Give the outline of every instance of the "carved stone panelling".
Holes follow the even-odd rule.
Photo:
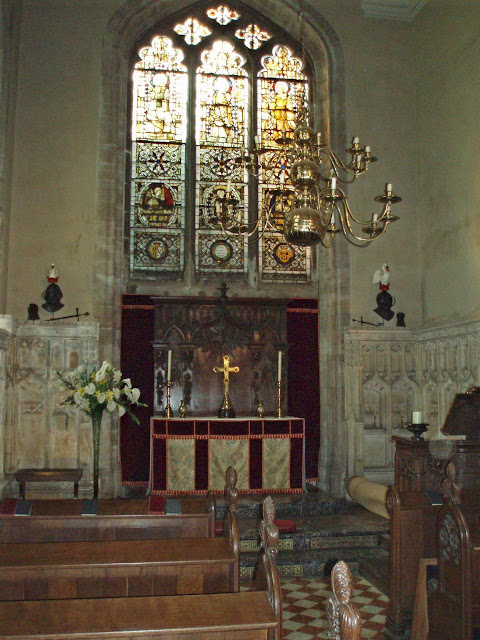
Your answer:
[[[10,341],[3,376],[0,362],[0,381],[5,380],[5,394],[0,394],[2,401],[6,396],[5,409],[0,406],[1,429],[0,434],[2,448],[4,455],[0,472],[0,488],[3,477],[11,482],[7,488],[9,495],[16,495],[18,488],[11,478],[11,474],[20,467],[52,468],[83,467],[84,472],[80,487],[80,494],[89,495],[92,482],[91,427],[83,413],[70,417],[67,424],[65,410],[59,405],[65,394],[60,388],[56,371],[65,371],[76,367],[87,360],[98,362],[98,325],[92,323],[28,322],[20,324],[11,321],[8,316],[1,316],[0,321],[0,336],[3,332],[1,327],[6,326]],[[102,452],[100,464],[100,478],[108,479],[103,486],[104,492],[107,485],[113,493],[113,484],[110,479],[114,476],[117,457],[117,446],[110,445]],[[57,484],[39,484],[38,495],[51,496],[62,490]],[[108,432],[104,437],[117,442],[117,435],[112,439]],[[113,426],[108,422],[104,430],[109,431]],[[71,494],[71,487],[66,485],[65,489]],[[0,344],[0,356],[4,355]]]
[[[390,442],[391,435],[410,435],[402,429],[401,420],[408,422],[412,411],[422,411],[424,418],[430,425],[426,438],[439,437],[440,430],[455,394],[480,384],[480,320],[448,326],[417,330],[395,328],[367,329],[348,328],[345,332],[345,400],[346,404],[345,413],[350,431],[349,441],[356,450],[349,452],[349,465],[346,474],[363,474],[380,481],[389,481],[393,471],[393,454]],[[370,449],[374,446],[381,447],[388,452],[384,467],[369,466],[364,439],[368,435]],[[375,445],[372,444],[372,430],[376,430]],[[351,416],[356,417],[353,424]]]

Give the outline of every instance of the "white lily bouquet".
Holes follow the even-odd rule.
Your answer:
[[[120,417],[127,413],[139,425],[139,420],[130,410],[131,405],[147,406],[138,402],[140,395],[140,389],[132,387],[130,378],[122,379],[122,373],[119,369],[115,369],[110,362],[104,361],[98,371],[95,365],[84,364],[71,372],[61,373],[57,371],[57,375],[62,383],[63,390],[70,392],[61,403],[62,406],[78,408],[92,417],[97,414],[101,415],[105,409],[110,413],[117,410]]]
[[[105,410],[110,413],[118,409],[118,415],[122,416],[126,413],[139,425],[139,419],[130,411],[131,405],[148,406],[139,402],[140,392],[139,388],[133,388],[130,378],[122,379],[122,373],[119,369],[115,369],[110,362],[104,361],[100,368],[90,364],[81,365],[72,372],[62,373],[57,371],[57,375],[61,381],[63,390],[68,392],[67,396],[60,404],[66,407],[67,419],[73,408],[79,409],[89,415],[92,422],[92,428],[94,459],[94,498],[98,498],[99,444],[102,415]]]

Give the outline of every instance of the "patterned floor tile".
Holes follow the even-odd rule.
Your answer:
[[[328,625],[325,611],[326,601],[331,595],[331,587],[329,578],[320,579],[294,578],[289,577],[282,580],[282,586],[284,621],[283,640],[324,640],[328,638]],[[361,637],[373,640],[382,640],[388,603],[388,598],[362,578],[355,578],[356,586],[352,600],[359,608],[363,625]]]

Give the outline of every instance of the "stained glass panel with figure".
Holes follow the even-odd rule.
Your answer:
[[[302,110],[308,99],[308,80],[303,70],[304,64],[302,60],[294,55],[291,49],[284,45],[275,45],[270,54],[263,56],[257,82],[257,134],[264,149],[272,149],[264,153],[262,165],[259,171],[258,199],[263,211],[269,214],[271,225],[270,232],[259,239],[259,250],[261,277],[263,281],[308,281],[310,270],[310,250],[301,250],[297,247],[286,250],[282,232],[285,214],[290,210],[293,204],[293,189],[290,179],[290,160],[287,147],[292,141]]]
[[[196,235],[196,268],[198,273],[205,273],[212,270],[245,273],[247,265],[247,246],[244,238],[232,239],[228,232],[246,224],[248,217],[246,175],[237,160],[241,157],[241,144],[246,145],[249,96],[248,74],[244,67],[246,61],[228,41],[218,40],[212,46],[201,53],[201,63],[196,73],[197,117],[196,123],[197,161]],[[229,204],[235,199],[235,208]]]
[[[132,176],[130,216],[131,245],[130,266],[132,271],[167,271],[180,273],[183,267],[184,237],[185,144],[186,140],[187,111],[184,97],[188,86],[187,68],[183,63],[183,53],[174,47],[171,40],[164,36],[156,36],[149,46],[143,47],[138,54],[140,59],[135,65],[133,77]]]

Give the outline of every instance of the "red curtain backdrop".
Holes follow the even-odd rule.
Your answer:
[[[154,340],[154,307],[149,296],[131,295],[124,295],[122,309],[121,350],[121,368],[124,378],[131,378],[132,385],[139,388],[141,392],[140,400],[148,405],[147,407],[137,407],[133,410],[140,421],[139,426],[126,414],[121,418],[120,431],[120,454],[122,483],[128,485],[147,485],[149,480],[150,452],[150,419],[153,414],[154,398],[154,387],[153,382],[154,372],[153,349],[152,344]]]
[[[287,310],[287,340],[289,345],[288,362],[288,407],[289,415],[305,418],[305,455],[306,477],[307,481],[314,481],[318,479],[318,461],[320,442],[320,409],[319,386],[319,337],[318,314],[318,301],[311,299],[296,299],[288,301]]]
[[[147,485],[149,480],[150,454],[150,419],[153,415],[154,397],[154,368],[152,344],[154,340],[154,306],[149,296],[131,294],[123,296],[121,342],[121,367],[124,377],[130,377],[133,385],[141,390],[141,399],[149,406],[136,408],[135,413],[141,422],[138,426],[126,415],[122,417],[120,432],[120,450],[122,483],[126,485]],[[319,429],[320,414],[319,397],[318,305],[317,301],[310,299],[297,299],[289,301],[287,309],[287,337],[289,345],[288,364],[288,415],[305,418],[306,480],[315,480],[318,476],[318,455],[320,442]]]

